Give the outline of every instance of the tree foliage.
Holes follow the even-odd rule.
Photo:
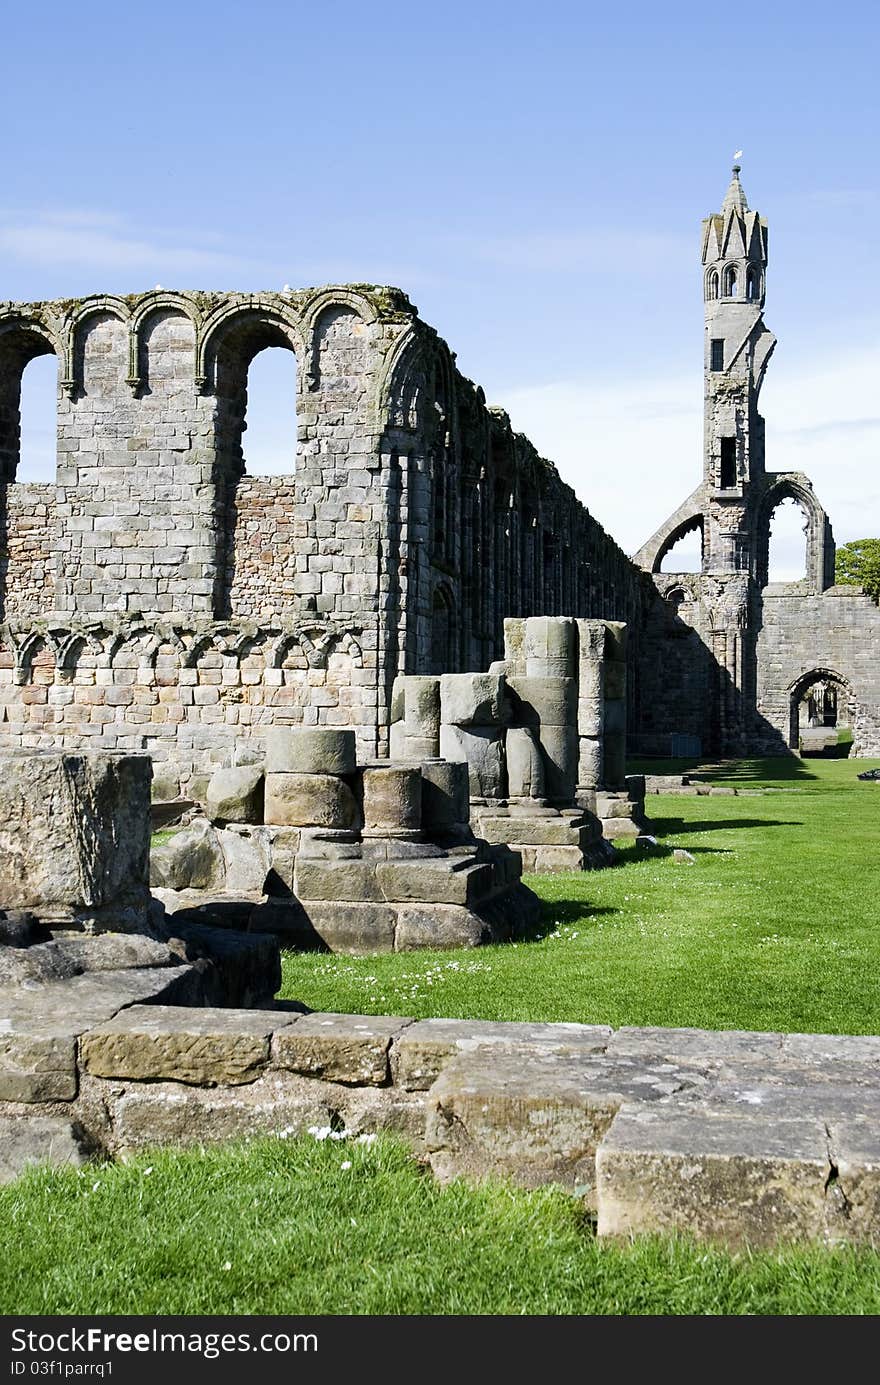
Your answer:
[[[880,538],[870,538],[853,541],[838,548],[836,554],[835,579],[838,584],[849,584],[862,586],[875,601],[880,601]]]

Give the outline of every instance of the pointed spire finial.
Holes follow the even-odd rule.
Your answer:
[[[743,150],[737,150],[734,156],[731,181],[722,204],[722,213],[726,213],[733,209],[742,214],[748,211],[748,204],[739,177],[741,166],[738,161],[742,154]]]

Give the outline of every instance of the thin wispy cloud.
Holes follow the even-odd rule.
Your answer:
[[[604,272],[653,273],[659,265],[674,261],[692,250],[691,239],[683,235],[638,231],[631,228],[600,227],[591,230],[566,232],[541,232],[494,236],[460,235],[445,239],[445,243],[450,249],[479,261],[490,262],[504,268],[545,273],[564,273],[594,269]]]
[[[554,461],[566,481],[625,550],[636,551],[698,483],[702,474],[702,392],[699,373],[666,377],[646,376],[625,383],[584,378],[493,391],[510,414],[513,427],[527,434],[543,454]],[[762,409],[767,421],[766,465],[769,471],[802,471],[812,479],[818,498],[829,513],[839,542],[867,533],[880,535],[880,419],[863,416],[864,401],[873,397],[880,372],[880,347],[871,352],[812,360],[808,369],[794,365],[770,374],[762,396]]]
[[[95,269],[107,271],[150,271],[168,278],[174,275],[250,273],[269,266],[196,239],[179,239],[173,235],[139,235],[121,219],[105,213],[76,210],[62,210],[27,215],[0,213],[0,252],[9,260],[36,267]]]

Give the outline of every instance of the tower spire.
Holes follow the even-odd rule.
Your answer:
[[[749,209],[746,197],[740,181],[741,164],[734,162],[732,170],[732,178],[723,201],[721,210],[724,216],[732,209],[743,216]]]

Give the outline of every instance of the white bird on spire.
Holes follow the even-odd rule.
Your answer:
[[[734,153],[734,160],[737,160],[742,157],[743,152],[742,148]]]

